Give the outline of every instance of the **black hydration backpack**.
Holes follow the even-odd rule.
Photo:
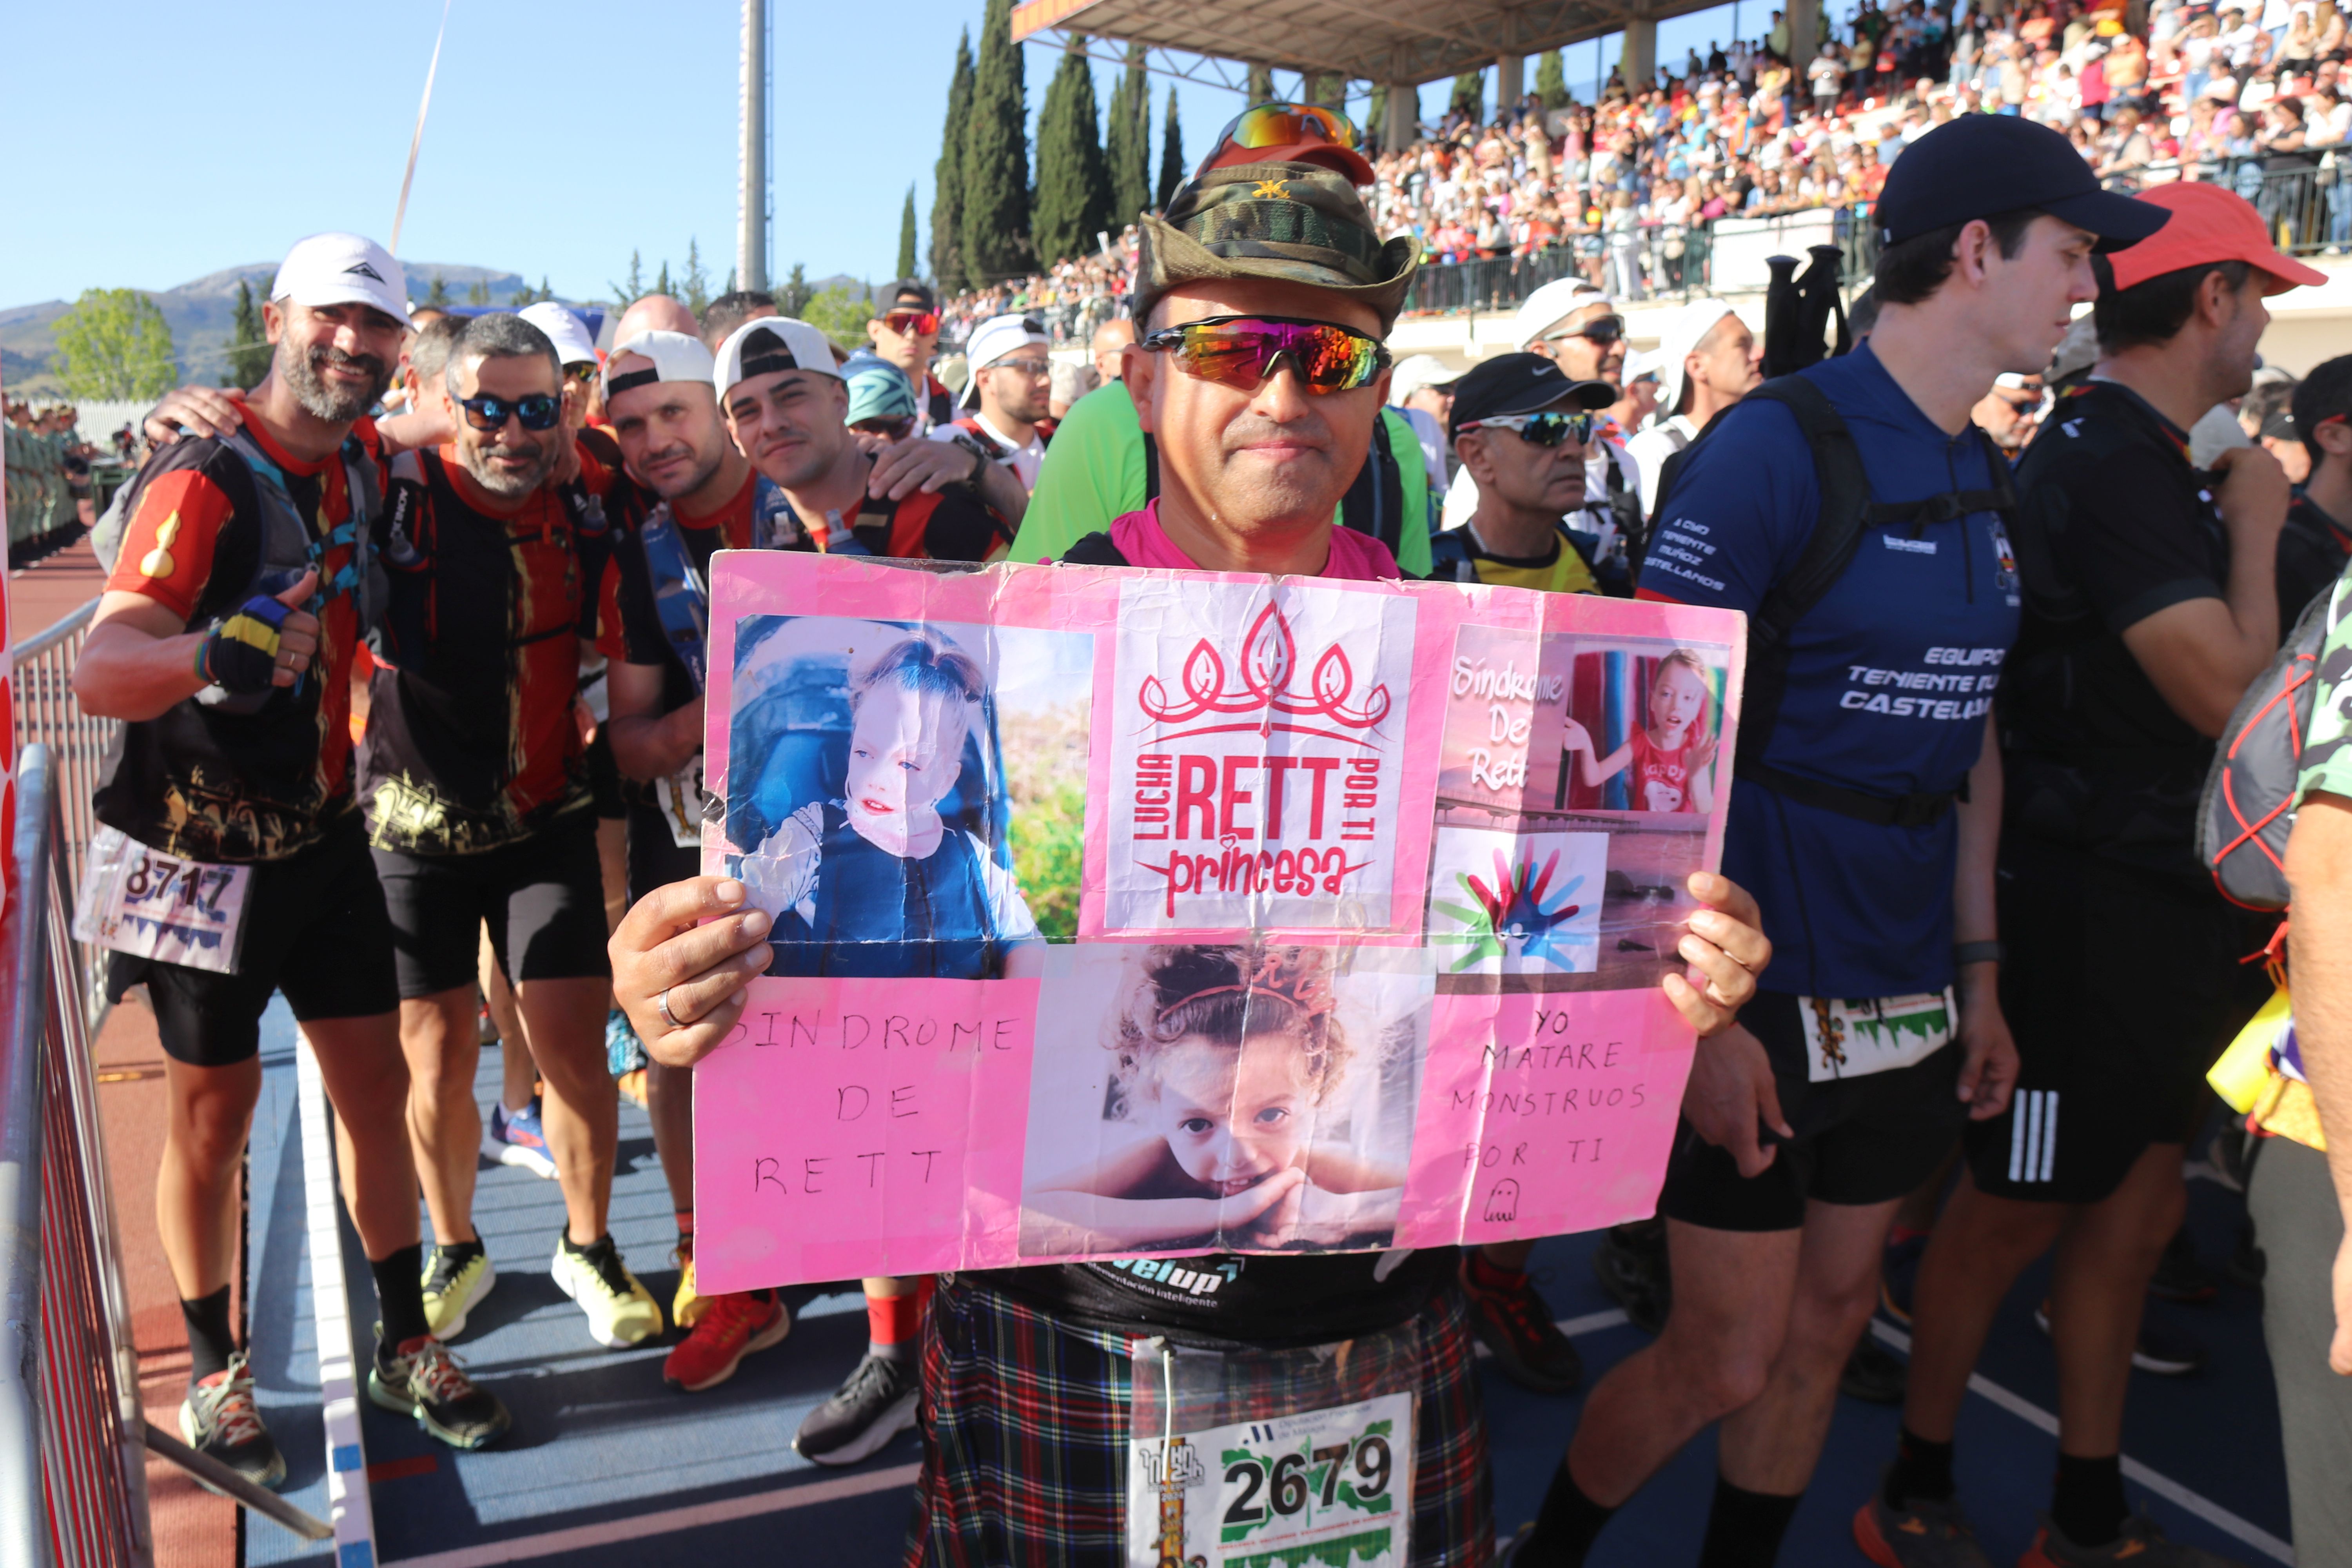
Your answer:
[[[1746,395],[1789,407],[1813,458],[1821,503],[1814,526],[1796,567],[1773,585],[1749,620],[1744,695],[1737,742],[1736,774],[1804,804],[1882,826],[1920,826],[1935,821],[1952,806],[1958,792],[1924,792],[1893,798],[1832,785],[1770,767],[1763,760],[1786,689],[1791,631],[1846,572],[1869,530],[1949,521],[1980,510],[1997,511],[2013,535],[2017,504],[2008,463],[1982,435],[1994,489],[1950,492],[1900,503],[1875,502],[1853,435],[1822,390],[1802,375],[1790,374],[1766,383]],[[1719,413],[1699,436],[1664,466],[1649,536],[1655,538],[1675,483],[1691,458],[1723,423]]]

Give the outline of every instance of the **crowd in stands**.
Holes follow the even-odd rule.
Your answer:
[[[1946,6],[1864,3],[1835,30],[1824,17],[1822,48],[1801,74],[1790,68],[1787,20],[1777,10],[1766,37],[1691,52],[1651,86],[1631,84],[1613,68],[1597,102],[1548,110],[1533,94],[1486,120],[1455,110],[1408,147],[1381,152],[1369,200],[1382,232],[1417,235],[1425,265],[1572,250],[1578,271],[1623,301],[1701,285],[1706,226],[1720,217],[1764,217],[1814,209],[1868,210],[1895,155],[1933,126],[1969,111],[2022,115],[2063,131],[2102,180],[2132,185],[2181,178],[2229,183],[2285,229],[2289,248],[2352,247],[2352,193],[2337,195],[2338,152],[2352,131],[2352,87],[2339,86],[2348,20],[2331,0],[2162,0],[2142,6],[2041,0]],[[1082,341],[1129,290],[1134,256],[1131,226],[1111,256],[1075,261],[950,302],[950,322],[975,322],[1006,310],[1039,312],[1058,343]]]

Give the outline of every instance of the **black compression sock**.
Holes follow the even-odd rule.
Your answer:
[[[206,1377],[226,1370],[236,1348],[230,1321],[230,1288],[226,1286],[200,1299],[181,1300],[190,1351],[190,1386],[194,1386]]]
[[[418,1244],[396,1249],[383,1260],[369,1260],[380,1311],[382,1342],[397,1353],[399,1346],[431,1333],[424,1305],[421,1277],[422,1246]]]
[[[1900,1510],[1908,1500],[1941,1502],[1950,1500],[1956,1491],[1953,1475],[1954,1443],[1934,1442],[1918,1436],[1905,1426],[1900,1432],[1896,1459],[1886,1475],[1884,1494],[1887,1506]]]
[[[1718,1475],[1705,1540],[1696,1568],[1770,1568],[1777,1559],[1780,1542],[1802,1497],[1756,1493],[1734,1486]]]
[[[2119,1455],[2090,1459],[2059,1453],[2050,1518],[2071,1543],[2095,1549],[2117,1539],[2128,1512],[2122,1483]]]
[[[1599,1504],[1587,1498],[1571,1478],[1565,1459],[1554,1474],[1532,1531],[1514,1560],[1514,1568],[1581,1568],[1595,1539],[1617,1510]]]

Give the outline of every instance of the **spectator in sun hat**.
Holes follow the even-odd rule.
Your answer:
[[[1654,509],[1659,476],[1668,458],[1687,447],[1717,415],[1761,384],[1762,342],[1728,304],[1719,299],[1703,299],[1685,306],[1669,321],[1658,353],[1660,384],[1655,422],[1629,439],[1628,449],[1640,472],[1643,511],[1645,516]]]

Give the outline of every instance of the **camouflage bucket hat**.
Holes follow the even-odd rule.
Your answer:
[[[1408,235],[1381,242],[1362,200],[1345,176],[1317,163],[1267,163],[1210,169],[1178,191],[1163,218],[1142,218],[1134,316],[1142,324],[1161,296],[1182,282],[1249,278],[1290,280],[1362,300],[1379,311],[1383,335],[1392,327],[1418,266],[1418,247]]]

